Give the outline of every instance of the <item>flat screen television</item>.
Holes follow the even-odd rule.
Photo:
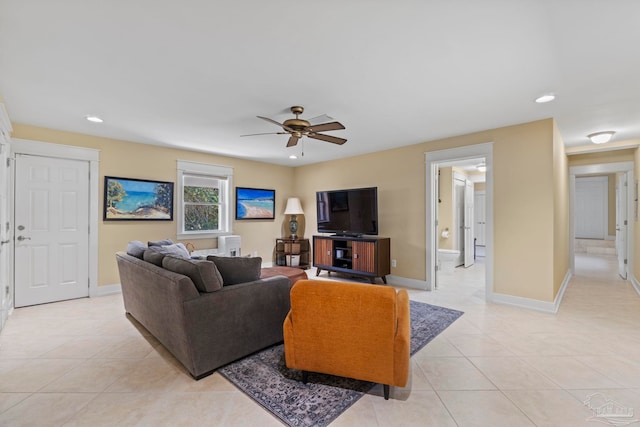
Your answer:
[[[334,233],[338,235],[352,236],[369,235],[378,235],[377,187],[324,191],[316,192],[316,200],[318,232],[323,233]]]

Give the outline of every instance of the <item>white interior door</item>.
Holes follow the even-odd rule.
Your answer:
[[[12,300],[11,295],[9,261],[10,238],[9,227],[9,204],[8,204],[10,175],[7,163],[9,148],[8,144],[0,143],[0,330],[2,329],[7,318],[11,305]]]
[[[433,283],[433,289],[437,291],[438,287],[439,280],[438,278],[440,266],[440,262],[438,249],[439,247],[438,243],[439,239],[437,237],[434,242],[434,246],[435,250],[434,258],[436,267],[434,268]],[[439,208],[438,210],[439,203],[436,203],[434,213],[433,211],[434,221],[433,220],[434,227],[433,232],[435,236],[439,236]],[[432,179],[434,183],[434,188],[438,189],[438,194],[436,195],[436,199],[439,199],[440,195],[439,191],[440,187],[440,180],[439,169],[435,168]]]
[[[465,177],[454,172],[454,188],[453,192],[454,212],[454,228],[455,232],[453,234],[454,242],[453,249],[460,251],[455,264],[456,267],[464,265],[465,253],[465,211],[464,207],[465,201]]]
[[[474,236],[476,240],[476,244],[479,246],[485,246],[486,232],[485,230],[486,226],[486,216],[485,199],[486,197],[484,192],[474,192],[474,215],[475,219],[474,224]]]
[[[619,173],[617,177],[616,188],[616,250],[618,261],[619,274],[623,279],[627,280],[627,229],[628,225],[627,212],[627,195],[628,187],[626,173]]]
[[[15,264],[14,268],[15,286],[15,306],[18,307],[89,296],[89,291],[89,228],[89,162],[83,161],[24,155],[16,155],[15,172]]]
[[[474,258],[474,183],[469,180],[466,180],[464,194],[464,266],[469,267],[473,265],[475,261]]]
[[[575,237],[589,239],[605,239],[608,231],[608,221],[607,217],[608,207],[608,177],[582,177],[576,178],[575,189]]]

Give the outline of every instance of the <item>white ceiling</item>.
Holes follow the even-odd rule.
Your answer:
[[[603,130],[616,130],[614,141],[640,138],[640,0],[498,0],[296,1],[132,0],[126,1],[82,0],[0,0],[0,92],[13,122],[165,146],[172,146],[287,165],[308,164],[555,116],[566,146],[587,144],[586,134]],[[304,119],[326,114],[345,124],[347,130],[326,132],[349,140],[341,146],[304,138],[304,157],[290,161],[289,154],[300,154],[301,146],[286,149],[287,135],[239,137],[243,134],[278,131],[278,127],[255,117],[260,114],[281,122],[290,117],[289,106],[304,105]],[[557,93],[556,102],[538,105],[532,100],[545,92]],[[88,114],[100,115],[106,122],[93,125],[82,118]]]

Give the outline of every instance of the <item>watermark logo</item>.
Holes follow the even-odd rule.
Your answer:
[[[640,421],[634,417],[634,409],[625,406],[611,399],[600,392],[588,395],[586,399],[583,403],[592,411],[592,416],[586,419],[589,421],[595,421],[614,426],[626,426]]]

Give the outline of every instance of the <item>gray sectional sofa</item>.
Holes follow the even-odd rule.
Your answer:
[[[196,380],[211,374],[217,368],[283,340],[283,322],[290,308],[290,280],[283,275],[259,280],[261,258],[245,258],[210,260],[187,260],[146,250],[140,258],[120,251],[116,255],[126,312],[141,324],[180,361]]]

